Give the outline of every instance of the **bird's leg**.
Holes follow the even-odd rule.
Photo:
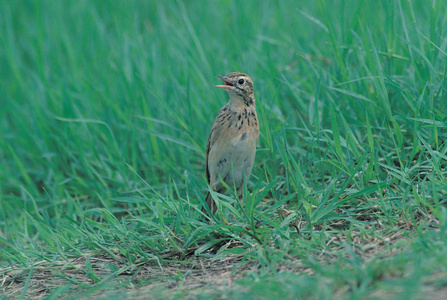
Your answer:
[[[245,206],[244,205],[244,184],[242,183],[240,187],[239,187],[237,191],[237,195],[239,199],[239,200],[241,203],[241,207]]]
[[[243,182],[240,187],[238,189],[238,194],[239,202],[240,200],[242,204],[243,202]]]

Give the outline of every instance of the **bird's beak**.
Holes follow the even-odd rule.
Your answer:
[[[222,80],[225,84],[226,85],[216,85],[215,87],[224,89],[228,90],[232,87],[234,86],[231,82],[224,77],[222,76],[216,76],[216,78],[218,78]]]

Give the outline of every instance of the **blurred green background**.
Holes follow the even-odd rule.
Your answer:
[[[227,100],[225,94],[212,88],[219,81],[213,77],[233,71],[244,71],[254,79],[259,109],[266,119],[262,123],[258,166],[263,160],[262,151],[273,151],[271,131],[276,135],[282,129],[298,159],[309,164],[306,152],[312,145],[304,128],[313,129],[317,109],[321,129],[330,128],[329,107],[330,102],[349,125],[340,129],[343,137],[349,132],[357,144],[357,154],[365,151],[367,111],[372,128],[385,129],[387,122],[397,120],[404,137],[396,137],[397,147],[413,144],[414,122],[404,118],[424,117],[431,120],[428,110],[444,110],[445,100],[444,3],[436,1],[433,8],[424,1],[406,2],[392,1],[326,2],[302,3],[298,2],[212,1],[207,3],[195,2],[117,1],[113,3],[81,1],[74,3],[63,1],[21,1],[2,3],[1,100],[1,123],[2,193],[13,208],[31,195],[46,203],[53,203],[69,194],[90,194],[99,189],[105,198],[127,190],[135,183],[128,164],[153,185],[168,183],[170,179],[181,182],[185,171],[203,181],[204,152],[210,127],[218,110]],[[99,204],[96,195],[90,202],[93,207]],[[394,148],[394,143],[387,137],[384,143]]]
[[[83,234],[96,234],[94,227],[108,228],[110,236],[122,226],[134,233],[133,241],[148,239],[139,251],[161,254],[179,247],[184,250],[207,241],[206,233],[216,229],[198,221],[201,202],[206,192],[205,149],[210,128],[219,109],[227,100],[227,94],[212,87],[220,81],[214,77],[235,71],[248,73],[254,81],[261,134],[250,187],[255,208],[266,197],[273,207],[264,210],[264,206],[237,219],[243,224],[266,218],[286,241],[292,234],[287,223],[274,216],[275,209],[282,207],[304,220],[303,232],[312,235],[316,225],[328,226],[337,220],[345,220],[342,228],[351,230],[378,219],[392,229],[401,220],[413,220],[415,226],[432,222],[444,228],[446,216],[447,100],[446,67],[447,37],[446,2],[440,1],[222,1],[1,1],[0,9],[0,247],[5,261],[28,267],[42,256],[63,252],[72,255],[99,247],[78,238]],[[188,242],[181,247],[163,239],[177,229],[176,236]],[[264,247],[277,239],[273,229],[262,237]],[[116,247],[115,242],[105,239],[98,244],[106,248]],[[221,217],[239,213],[228,208],[221,210]],[[63,238],[56,233],[71,228]],[[85,219],[96,222],[88,228]],[[290,247],[299,248],[294,242],[288,241]],[[277,251],[287,253],[288,249],[279,247]],[[196,234],[199,227],[204,235]]]

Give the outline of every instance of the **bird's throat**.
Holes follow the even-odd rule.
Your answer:
[[[235,95],[230,95],[230,106],[234,107],[238,107],[243,106],[255,109],[255,97],[243,96],[237,94]]]

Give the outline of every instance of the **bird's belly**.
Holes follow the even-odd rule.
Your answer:
[[[256,142],[251,139],[247,136],[243,137],[244,133],[235,138],[225,146],[221,147],[219,152],[219,157],[216,161],[217,173],[216,180],[220,182],[219,175],[224,182],[230,186],[235,185],[237,189],[243,182],[244,173],[247,180],[250,175],[253,166],[256,149]],[[220,149],[217,146],[216,149]]]

